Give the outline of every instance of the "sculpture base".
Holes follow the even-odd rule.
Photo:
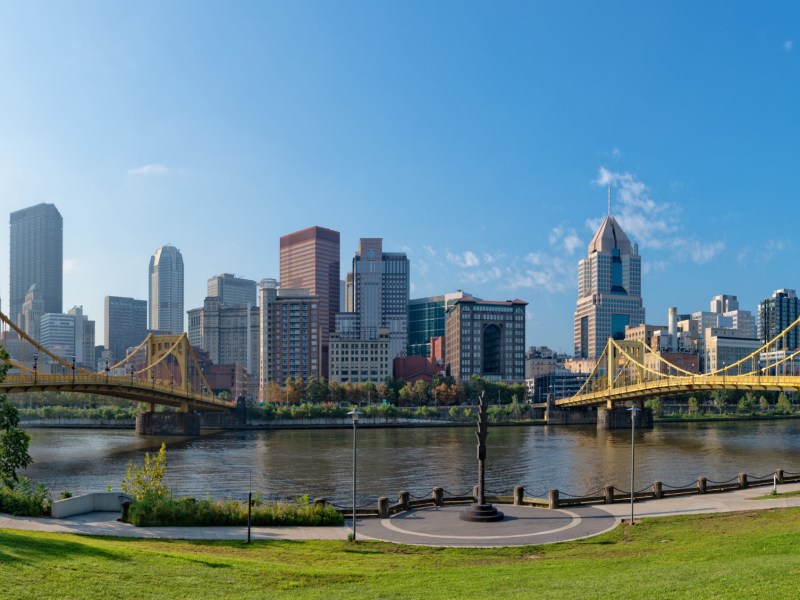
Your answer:
[[[495,522],[503,520],[504,514],[488,503],[486,504],[473,504],[459,515],[461,520],[472,522]]]

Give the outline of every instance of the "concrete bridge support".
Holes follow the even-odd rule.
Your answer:
[[[200,416],[193,412],[173,412],[167,413],[147,412],[137,414],[136,423],[136,433],[140,435],[199,435],[200,429]]]
[[[587,408],[578,408],[562,409],[548,408],[545,415],[546,420],[548,425],[578,425],[589,424],[593,425],[597,422],[598,414],[592,407]]]
[[[597,412],[597,428],[605,430],[616,429],[631,429],[631,414],[627,407],[619,406],[611,408],[598,407]],[[636,412],[635,428],[639,429],[642,428],[653,429],[653,414],[651,408],[643,408]]]

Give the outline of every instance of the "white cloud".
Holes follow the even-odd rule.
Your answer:
[[[78,264],[76,259],[66,258],[63,262],[63,274],[65,277],[69,277],[79,272]]]
[[[463,268],[470,268],[480,266],[481,262],[478,256],[474,252],[467,250],[460,254],[455,254],[448,251],[446,253],[446,257],[449,262]]]
[[[793,48],[793,41],[791,40],[786,40],[783,44],[783,50],[787,52],[791,52]]]
[[[573,255],[583,244],[574,229],[559,226],[551,230],[548,236],[548,240],[555,249],[563,249],[569,255]]]
[[[427,244],[422,245],[424,251],[426,252],[428,256],[432,258],[436,256],[436,250],[431,246]]]
[[[487,269],[478,269],[465,272],[461,275],[464,281],[477,284],[483,284],[492,281],[497,281],[503,277],[503,272],[499,267],[495,266]]]
[[[677,207],[667,202],[654,200],[647,185],[629,172],[617,172],[601,167],[593,184],[604,187],[609,186],[614,188],[612,212],[632,241],[637,241],[642,248],[670,251],[675,260],[688,260],[697,264],[704,264],[716,257],[726,248],[723,241],[702,242],[682,234],[684,227],[680,219],[680,212]],[[591,231],[596,231],[600,224],[600,220],[587,220],[587,225]]]
[[[170,168],[163,164],[158,163],[154,163],[135,168],[130,168],[127,172],[128,176],[163,176],[175,171],[176,170]]]

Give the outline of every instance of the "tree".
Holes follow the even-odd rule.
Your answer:
[[[711,393],[713,405],[716,407],[721,415],[727,406],[729,399],[729,392],[726,390],[716,390]]]
[[[306,387],[306,398],[310,403],[318,404],[324,401],[325,395],[324,385],[314,377],[310,377]]]
[[[751,392],[747,392],[744,396],[741,397],[737,405],[737,409],[739,413],[746,414],[752,414],[755,410],[756,402],[755,398]]]
[[[419,379],[414,383],[411,391],[412,393],[412,398],[415,403],[421,405],[427,402],[428,398],[429,385],[425,380]]]
[[[164,498],[169,494],[169,489],[161,483],[167,466],[166,457],[166,445],[162,442],[159,452],[152,459],[150,453],[145,453],[145,461],[143,466],[139,468],[134,467],[133,463],[128,463],[125,477],[121,483],[121,488],[124,493],[129,494],[137,500],[142,500],[147,497],[155,499]]]
[[[8,487],[18,482],[17,471],[25,468],[31,464],[32,460],[28,453],[30,437],[25,431],[18,427],[19,423],[19,415],[16,407],[9,403],[5,395],[0,394],[0,481]],[[4,348],[0,347],[0,383],[4,380],[9,367],[8,354]]]
[[[786,394],[781,392],[778,397],[776,408],[777,412],[784,414],[790,414],[793,412],[791,404]]]
[[[770,408],[770,404],[766,397],[762,395],[759,400],[759,407],[762,413],[763,412],[768,412]]]
[[[399,390],[398,397],[400,406],[409,406],[412,396],[411,389],[410,385],[406,385]]]
[[[646,405],[652,410],[654,416],[661,417],[663,413],[663,401],[661,397],[656,397],[650,399],[646,401]]]
[[[693,396],[688,399],[688,413],[693,416],[699,415],[699,403],[697,399]]]

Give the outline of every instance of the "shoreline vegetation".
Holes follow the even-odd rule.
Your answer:
[[[193,590],[186,588],[186,581],[203,581],[202,596],[209,598],[237,597],[304,598],[405,597],[513,598],[608,597],[637,599],[645,597],[787,598],[796,596],[796,580],[792,575],[800,566],[796,540],[800,532],[800,508],[648,518],[633,527],[622,525],[597,537],[557,544],[487,549],[420,547],[368,541],[253,541],[194,541],[155,539],[126,539],[24,531],[0,530],[0,578],[4,583],[4,598],[60,597],[67,590],[76,597],[139,598],[187,597]]]

